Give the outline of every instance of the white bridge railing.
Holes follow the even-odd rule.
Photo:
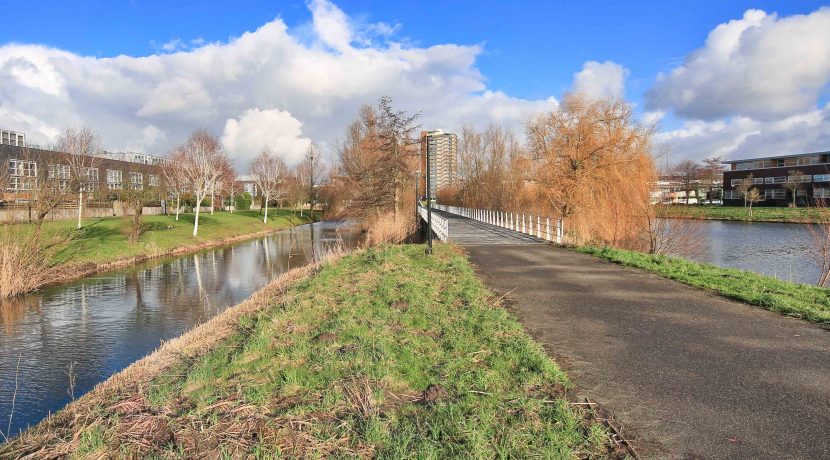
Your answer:
[[[433,208],[496,226],[557,243],[562,245],[564,234],[564,226],[563,219],[546,217],[536,215],[493,210],[468,208],[435,204]],[[436,215],[433,214],[433,221]]]
[[[432,213],[431,218],[431,224],[433,233],[437,236],[440,241],[445,242],[449,241],[449,224],[447,219],[441,216],[436,213]],[[427,208],[418,203],[418,213],[425,223],[428,222]]]

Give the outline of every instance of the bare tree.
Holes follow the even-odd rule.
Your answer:
[[[700,171],[701,177],[707,184],[707,199],[711,205],[714,188],[717,184],[722,184],[723,170],[722,159],[718,156],[703,159],[703,164]]]
[[[127,187],[119,194],[127,212],[127,217],[130,221],[128,236],[130,242],[137,242],[143,230],[142,226],[143,208],[160,200],[161,196],[161,189],[157,186],[151,185],[143,180]],[[127,174],[144,174],[137,168],[132,168]]]
[[[161,171],[165,187],[168,192],[175,197],[176,202],[175,221],[179,220],[181,204],[181,196],[187,189],[187,179],[185,169],[185,155],[180,147],[176,147],[171,151],[169,161],[164,162],[161,166]]]
[[[803,172],[796,170],[789,170],[788,175],[787,182],[783,185],[785,189],[789,190],[792,195],[792,208],[797,206],[796,202],[798,191],[803,189],[803,183],[802,181],[805,176]]]
[[[695,197],[699,200],[699,195],[696,188],[696,184],[702,176],[701,168],[698,164],[691,160],[683,160],[675,165],[672,169],[672,174],[680,180],[681,186],[685,193],[685,199],[686,205],[688,205],[692,191],[695,191]]]
[[[203,129],[197,129],[180,148],[183,156],[183,170],[187,185],[195,200],[195,215],[193,237],[197,236],[201,204],[206,196],[214,190],[222,172],[222,165],[228,161],[218,138]]]
[[[808,252],[819,270],[819,276],[816,284],[821,287],[827,286],[830,281],[830,212],[824,199],[816,199],[815,204],[815,210],[816,216],[812,224],[808,224],[807,229],[813,244],[813,250]]]
[[[745,199],[749,204],[749,218],[752,219],[752,208],[753,204],[762,201],[763,197],[758,188],[754,187],[750,187],[745,194]]]
[[[319,193],[318,189],[325,174],[325,168],[322,162],[319,149],[316,144],[311,143],[306,151],[303,161],[297,168],[297,176],[301,194],[301,199],[309,204],[312,213],[319,199]]]
[[[57,139],[55,149],[64,153],[65,161],[69,166],[70,174],[70,185],[73,191],[78,192],[78,217],[77,228],[80,229],[82,225],[83,203],[84,193],[94,191],[89,188],[93,182],[97,182],[94,177],[99,173],[98,168],[101,161],[102,143],[100,136],[89,128],[84,127],[79,129],[71,128],[66,129]]]
[[[753,188],[754,178],[751,173],[744,178],[743,178],[741,183],[735,186],[735,190],[742,194],[744,201],[744,207],[746,208],[748,204],[748,194],[749,190]]]
[[[263,223],[267,223],[268,211],[268,204],[273,199],[281,199],[285,194],[285,181],[288,169],[282,159],[271,153],[270,149],[266,148],[252,162],[250,166],[250,172],[261,194],[264,211]]]

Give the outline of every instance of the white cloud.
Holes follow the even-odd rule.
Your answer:
[[[776,14],[769,14],[759,10],[747,10],[742,18],[718,26],[709,34],[704,47],[689,54],[684,63],[667,74],[659,75],[655,84],[646,94],[646,108],[650,110],[672,110],[682,118],[712,120],[732,116],[742,116],[760,120],[772,120],[812,110],[819,96],[830,81],[830,8],[824,7],[810,14],[779,18]]]
[[[672,159],[700,159],[713,156],[720,156],[726,159],[739,159],[830,150],[830,103],[826,106],[788,117],[771,121],[760,121],[745,117],[737,117],[709,122],[700,120],[688,120],[681,128],[661,133],[656,136],[656,144],[670,147]]]
[[[395,28],[384,24],[365,24],[348,17],[336,6],[324,0],[313,0],[308,6],[312,14],[310,26],[290,30],[280,18],[224,43],[173,41],[167,47],[176,51],[145,56],[87,57],[44,46],[9,44],[0,47],[0,113],[5,127],[26,132],[31,142],[46,143],[66,126],[88,125],[102,134],[108,149],[128,149],[160,153],[183,141],[195,128],[203,127],[224,136],[240,170],[248,169],[243,159],[263,147],[255,142],[278,142],[290,156],[311,139],[323,146],[333,146],[362,103],[375,103],[381,95],[390,95],[398,108],[414,112],[423,110],[423,127],[457,127],[465,117],[479,123],[492,116],[515,127],[529,112],[555,105],[555,100],[530,101],[489,90],[475,63],[482,47],[450,44],[422,47],[392,41]],[[281,135],[274,138],[261,130],[269,122]],[[247,126],[257,135],[245,137]],[[368,37],[378,38],[383,44],[374,44]]]
[[[311,143],[310,139],[303,137],[301,131],[302,123],[287,112],[276,109],[261,110],[257,108],[253,108],[246,111],[237,119],[228,119],[225,125],[222,138],[222,142],[229,151],[233,153],[236,164],[246,164],[253,159],[266,147],[281,156],[290,165],[297,164],[301,161],[306,150]]]
[[[588,61],[583,64],[583,69],[575,74],[571,90],[576,93],[580,93],[592,98],[600,99],[603,98],[624,98],[625,82],[630,72],[621,65],[610,61],[606,61],[601,63],[596,61]]]

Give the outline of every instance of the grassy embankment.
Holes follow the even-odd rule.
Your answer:
[[[741,206],[722,206],[714,205],[708,206],[682,205],[660,207],[660,217],[677,218],[703,219],[739,221],[811,223],[821,216],[815,208],[802,207],[798,208],[776,207],[765,207],[753,206],[752,218],[749,217],[749,210]]]
[[[691,261],[684,259],[610,248],[579,247],[577,251],[599,257],[626,266],[640,268],[677,281],[711,291],[723,296],[786,315],[800,318],[830,327],[830,293],[827,289],[784,281],[743,270],[727,269],[708,264]]]
[[[48,222],[44,224],[44,231],[72,235],[72,236],[55,258],[56,263],[103,263],[140,256],[151,257],[164,254],[182,247],[199,247],[221,242],[231,238],[285,228],[304,223],[313,222],[307,211],[300,218],[299,211],[284,209],[269,210],[268,224],[262,223],[262,216],[255,211],[219,212],[212,215],[205,213],[200,213],[198,235],[195,239],[192,235],[194,214],[181,214],[179,220],[175,221],[175,216],[146,216],[142,219],[144,231],[136,243],[129,242],[126,229],[128,223],[125,218],[86,219],[82,229],[75,230],[76,221],[71,220]]]
[[[568,378],[478,280],[466,258],[445,245],[437,245],[434,257],[424,256],[424,246],[382,246],[355,253],[323,266],[315,276],[302,279],[269,296],[256,309],[234,318],[231,333],[198,357],[184,349],[169,352],[178,359],[151,378],[127,379],[118,391],[92,393],[0,450],[0,457],[6,454],[65,452],[71,449],[76,457],[120,456],[194,458],[206,455],[227,458],[307,458],[608,458],[614,454],[604,425],[592,421],[584,407],[567,402]]]

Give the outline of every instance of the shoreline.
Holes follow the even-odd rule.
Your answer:
[[[317,273],[325,265],[336,261],[350,252],[327,255],[323,260],[290,270],[281,275],[243,301],[226,309],[217,315],[185,332],[180,335],[163,342],[153,351],[100,382],[86,393],[40,421],[14,436],[10,436],[6,442],[0,442],[0,447],[8,447],[15,443],[26,442],[29,437],[46,436],[52,435],[62,427],[71,424],[76,414],[106,401],[114,395],[140,388],[146,383],[177,364],[183,359],[194,360],[208,352],[216,345],[229,337],[238,330],[240,318],[253,313],[267,306],[276,298],[283,296],[289,288]],[[33,454],[16,451],[4,452],[0,449],[0,455],[26,455]]]
[[[219,239],[206,241],[196,244],[191,244],[180,246],[170,250],[150,255],[144,254],[114,260],[107,262],[91,262],[59,264],[56,268],[62,272],[56,279],[39,285],[27,292],[19,295],[24,295],[41,290],[48,287],[72,282],[94,274],[128,268],[152,260],[168,257],[182,256],[213,248],[248,240],[254,239],[280,231],[318,222],[318,220],[310,220],[312,221],[299,223],[289,226],[263,230],[226,237]]]
[[[704,216],[676,215],[661,215],[660,218],[673,219],[696,220],[722,221],[731,222],[758,223],[779,223],[802,224],[817,224],[816,220],[806,219],[785,219],[763,218],[758,219],[738,218]]]

